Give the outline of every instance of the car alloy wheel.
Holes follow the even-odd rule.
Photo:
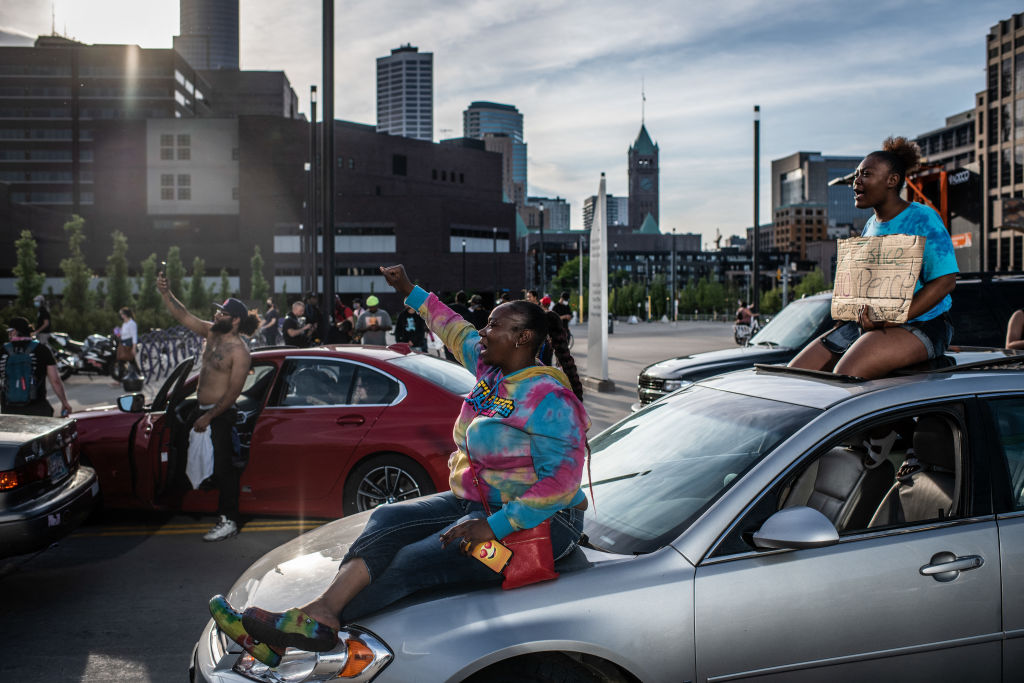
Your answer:
[[[435,492],[435,488],[424,469],[407,457],[398,455],[386,455],[372,457],[355,468],[350,475],[345,487],[344,506],[346,515],[373,509],[380,505],[408,500]]]

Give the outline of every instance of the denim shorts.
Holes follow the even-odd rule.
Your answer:
[[[909,331],[924,344],[928,359],[933,359],[943,355],[951,342],[953,330],[948,314],[944,313],[930,320],[904,323],[898,326]],[[850,321],[841,325],[821,339],[822,343],[830,352],[842,355],[860,337],[863,332],[857,323]]]

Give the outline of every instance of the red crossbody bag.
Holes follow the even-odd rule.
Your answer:
[[[512,558],[502,572],[504,579],[502,587],[507,590],[530,584],[554,579],[558,577],[558,572],[554,568],[554,562],[550,530],[550,518],[535,527],[514,532],[505,536],[500,542],[512,551]],[[480,494],[481,502],[488,517],[492,514],[484,491],[477,477],[477,471],[471,460],[474,482]]]

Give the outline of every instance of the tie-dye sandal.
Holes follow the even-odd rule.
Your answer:
[[[260,641],[279,648],[291,647],[307,651],[318,652],[328,651],[334,648],[338,641],[337,630],[321,623],[310,617],[298,608],[293,608],[281,613],[269,612],[257,607],[249,607],[242,613],[242,622],[246,630]]]
[[[242,614],[233,609],[223,595],[215,595],[209,602],[210,613],[221,632],[228,636],[256,659],[272,668],[277,667],[280,663],[285,648],[272,646],[253,637],[245,628],[242,622]]]

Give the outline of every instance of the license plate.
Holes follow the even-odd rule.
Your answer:
[[[47,468],[51,481],[57,481],[64,477],[67,473],[67,466],[61,452],[56,452],[49,455],[47,461]]]

